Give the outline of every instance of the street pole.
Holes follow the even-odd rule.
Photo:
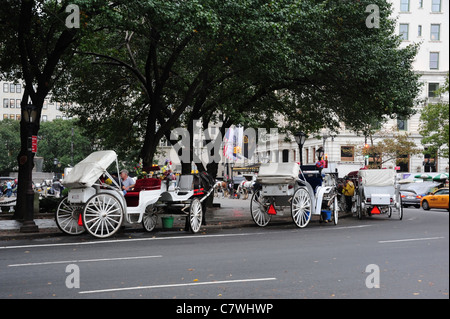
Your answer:
[[[34,156],[35,146],[33,148],[33,142],[37,143],[37,141],[33,141],[33,132],[36,119],[37,115],[37,111],[35,105],[28,104],[26,108],[24,113],[27,126],[28,137],[27,158],[28,181],[26,195],[26,207],[24,215],[24,220],[19,232],[26,233],[30,233],[39,232],[39,228],[34,221],[34,191],[32,185],[32,172],[34,165],[33,160]]]

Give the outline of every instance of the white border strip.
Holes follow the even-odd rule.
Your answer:
[[[157,285],[149,286],[142,286],[132,287],[118,288],[98,290],[84,291],[79,292],[79,294],[87,294],[104,293],[111,292],[126,291],[135,290],[150,289],[165,288],[182,287],[191,286],[214,285],[240,283],[255,282],[270,281],[277,280],[277,278],[260,278],[258,279],[251,279],[233,280],[221,281],[199,282],[192,283],[176,284]]]

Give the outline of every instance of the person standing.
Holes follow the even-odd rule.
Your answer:
[[[354,195],[355,191],[355,187],[353,182],[349,179],[347,178],[344,186],[342,192],[345,197],[346,202],[347,212],[352,212],[352,199]]]
[[[6,191],[6,195],[8,198],[12,196],[12,184],[10,180],[9,179],[6,185],[7,190]]]

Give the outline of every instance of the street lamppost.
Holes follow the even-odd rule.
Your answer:
[[[303,146],[306,141],[306,134],[303,132],[297,132],[295,135],[295,139],[297,144],[299,145],[300,159],[300,165],[303,165],[303,156],[302,152]]]
[[[39,230],[37,226],[34,221],[34,193],[32,185],[32,170],[34,165],[33,162],[33,151],[35,151],[33,148],[33,130],[35,126],[37,120],[38,112],[37,108],[33,104],[28,104],[25,108],[23,114],[27,127],[28,142],[27,153],[27,165],[28,181],[26,193],[26,207],[24,215],[24,220],[19,232],[27,233],[38,232]]]
[[[324,154],[324,150],[323,147],[321,147],[317,150],[318,154],[318,159],[319,161],[323,159]]]

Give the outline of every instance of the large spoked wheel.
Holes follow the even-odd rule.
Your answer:
[[[153,231],[157,224],[157,207],[153,205],[149,205],[146,209],[143,215],[142,224],[144,228],[147,232],[149,232]]]
[[[396,204],[396,209],[398,214],[399,220],[402,220],[403,218],[403,206],[401,198],[400,198],[398,202]]]
[[[251,206],[250,204],[252,218],[257,225],[261,227],[263,227],[267,226],[271,219],[271,215],[268,214],[269,200],[263,196],[261,196],[261,192],[262,191],[258,190],[254,192],[254,193],[251,200]]]
[[[81,225],[79,225],[80,217],[83,212],[83,205],[70,204],[67,197],[61,201],[55,214],[55,220],[58,227],[61,231],[69,235],[73,236],[77,236],[83,234],[87,230]]]
[[[334,225],[336,225],[338,224],[339,214],[339,209],[337,195],[333,200],[332,209]]]
[[[199,199],[196,198],[192,200],[190,207],[189,217],[190,225],[190,229],[192,233],[197,233],[199,232],[201,227],[203,214],[202,205]]]
[[[303,188],[299,188],[294,194],[292,199],[291,208],[292,217],[296,225],[300,228],[305,228],[309,224],[311,217],[312,200],[310,195],[307,189]]]
[[[83,223],[87,231],[92,235],[99,238],[106,238],[115,234],[120,228],[122,224],[124,212],[120,201],[114,196],[110,194],[97,194],[89,199],[85,206],[83,217]]]
[[[358,195],[357,198],[357,216],[360,221],[362,218],[363,212],[361,196],[362,195]]]

